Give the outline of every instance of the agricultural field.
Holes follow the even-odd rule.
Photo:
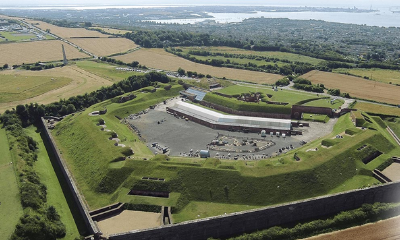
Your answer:
[[[35,103],[47,104],[58,101],[63,98],[67,98],[99,89],[103,86],[107,86],[112,84],[112,82],[89,72],[72,65],[71,65],[60,68],[55,68],[46,70],[38,71],[7,70],[7,71],[0,72],[0,76],[15,76],[27,79],[31,77],[38,77],[60,79],[60,78],[67,79],[73,79],[69,84],[62,87],[54,88],[37,96],[26,99],[16,100],[9,102],[0,103],[0,112],[4,112],[5,110],[10,109],[20,104]],[[25,82],[23,85],[27,86]],[[8,80],[11,77],[7,77]]]
[[[355,132],[352,136],[345,136],[328,149],[320,147],[322,140],[331,139],[354,126],[348,113],[339,118],[331,134],[278,157],[254,161],[187,158],[161,155],[154,156],[143,142],[115,117],[124,117],[147,108],[153,104],[177,95],[181,87],[175,84],[171,92],[160,89],[153,93],[135,92],[137,98],[121,104],[115,103],[110,100],[97,104],[78,114],[68,117],[55,126],[53,134],[91,209],[93,209],[119,201],[137,204],[164,205],[173,206],[173,218],[178,222],[204,217],[302,199],[326,194],[339,188],[343,191],[376,184],[376,180],[371,176],[370,171],[387,159],[387,156],[399,153],[399,149],[383,135],[383,129],[373,121],[372,123],[377,130],[367,130]],[[117,133],[123,145],[132,148],[135,153],[130,159],[118,160],[124,153],[124,148],[115,146],[107,139],[109,135],[97,126],[100,118],[104,119],[106,128]],[[170,198],[161,198],[127,195],[131,188],[145,190],[170,191]],[[356,150],[364,144],[373,146],[384,154],[366,165],[360,160],[367,154]],[[105,106],[109,111],[105,114],[94,118],[87,114],[93,111],[103,109]],[[160,183],[140,179],[144,176],[163,178],[167,181]],[[301,160],[296,162],[293,157],[294,151]],[[307,151],[317,147],[319,151]],[[86,138],[97,140],[93,141],[85,141]],[[89,179],[87,173],[92,173]]]
[[[121,66],[100,62],[92,61],[77,61],[75,65],[84,70],[94,74],[98,76],[113,82],[115,82],[128,78],[129,76],[136,75],[144,75],[141,72],[127,71],[116,70],[116,68]]]
[[[321,62],[325,60],[323,60],[314,58],[297,54],[281,52],[273,51],[255,51],[243,49],[228,47],[180,47],[180,49],[182,49],[184,53],[188,53],[191,50],[202,50],[210,52],[219,53],[241,54],[246,55],[260,56],[272,58],[276,58],[281,60],[285,60],[293,62],[302,62],[309,63],[315,65],[319,64]]]
[[[400,84],[400,72],[395,70],[379,69],[360,69],[362,68],[346,69],[340,68],[338,69],[334,69],[333,72],[338,73],[348,73],[353,75],[363,77],[361,78],[367,77],[369,80],[382,82],[392,84]]]
[[[62,48],[62,42],[57,40],[51,40],[47,41],[38,41],[30,42],[16,43],[0,44],[0,65],[8,64],[9,66],[40,62],[59,61],[63,59]],[[69,44],[64,44],[65,51],[68,59],[86,58],[89,56],[68,45]]]
[[[9,145],[5,129],[0,127],[0,151],[2,155],[0,158],[0,187],[1,191],[0,198],[0,234],[4,239],[8,239],[15,229],[15,227],[23,213],[19,195],[19,189],[15,173],[13,163],[12,165],[13,159],[9,150]]]
[[[326,88],[340,89],[342,93],[343,92],[349,93],[351,97],[353,97],[372,100],[387,103],[396,104],[400,103],[400,94],[399,94],[400,87],[390,85],[385,83],[373,81],[366,80],[362,78],[347,75],[313,70],[312,71],[301,76],[303,78],[310,80],[314,84],[324,84]]]
[[[65,196],[58,179],[56,173],[49,156],[47,152],[39,130],[32,126],[25,129],[25,132],[37,142],[39,143],[37,152],[38,156],[38,159],[35,164],[35,170],[40,178],[41,182],[47,187],[47,204],[55,207],[57,211],[60,216],[61,220],[66,226],[66,236],[61,240],[73,240],[80,236],[78,229],[70,208],[68,204]],[[83,225],[83,222],[79,223]]]
[[[72,38],[74,39],[69,39],[69,41],[97,56],[108,56],[114,54],[121,54],[133,49],[138,46],[132,41],[128,39],[124,38]]]
[[[96,38],[108,38],[109,36],[110,35],[103,34],[97,31],[94,31],[88,30],[84,28],[68,28],[56,26],[42,21],[32,20],[24,20],[27,22],[40,29],[45,30],[49,29],[50,33],[60,37],[68,39],[69,38],[81,38],[85,37]]]
[[[11,75],[9,74],[0,74],[0,103],[5,103],[14,101],[18,101],[28,99],[42,94],[55,89],[60,88],[67,85],[72,82],[72,79],[63,77],[55,78],[48,76],[22,76],[18,74]]]
[[[331,102],[332,98],[326,98],[328,99],[323,99],[311,101],[304,104],[302,105],[307,106],[324,107],[328,107],[333,109],[337,109],[343,105],[344,104],[344,100],[340,99],[336,99],[335,101]]]
[[[112,34],[124,34],[128,32],[132,32],[130,31],[124,30],[111,28],[101,27],[91,27],[90,29],[96,30],[94,29],[99,29],[107,33]]]
[[[217,91],[217,92],[233,96],[233,95],[237,95],[242,93],[259,92],[265,95],[272,95],[272,97],[265,97],[269,100],[267,101],[284,102],[289,103],[289,105],[294,105],[301,101],[305,101],[314,99],[317,100],[321,98],[317,94],[283,89],[279,89],[278,91],[274,91],[271,87],[256,86],[248,84],[238,84],[236,85],[230,86]]]
[[[253,71],[226,68],[216,67],[195,63],[179,57],[167,52],[162,49],[141,49],[131,53],[119,56],[115,58],[129,64],[133,61],[138,61],[142,65],[152,68],[161,69],[171,71],[177,71],[180,67],[188,71],[195,71],[198,73],[209,74],[215,77],[222,78],[224,77],[228,79],[258,83],[265,84],[274,84],[278,80],[282,78],[282,76],[276,74],[272,74]]]
[[[359,110],[362,111],[375,114],[382,114],[387,115],[400,116],[400,108],[392,106],[387,106],[379,104],[365,102],[357,101],[357,102],[354,107],[354,108]]]

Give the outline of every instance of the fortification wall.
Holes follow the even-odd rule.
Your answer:
[[[300,105],[293,105],[292,108],[291,118],[296,119],[301,119],[301,117],[302,113],[306,113],[319,114],[328,115],[329,117],[333,117],[333,113],[331,108],[323,107],[304,106]]]
[[[356,190],[338,194],[324,196],[286,204],[259,209],[225,215],[192,221],[145,230],[140,230],[111,235],[109,240],[122,240],[139,239],[143,240],[150,239],[154,240],[179,239],[185,239],[198,240],[210,238],[220,238],[233,236],[268,228],[273,226],[313,219],[360,207],[363,203],[386,202],[400,202],[400,182],[396,182],[360,190]]]
[[[44,128],[45,134],[49,141],[52,149],[54,153],[56,161],[59,166],[64,177],[66,181],[70,191],[81,215],[84,221],[89,234],[93,235],[98,236],[100,231],[97,225],[90,216],[88,206],[87,206],[83,196],[79,192],[71,173],[68,169],[66,164],[60,153],[54,140],[49,130],[48,130],[46,122],[44,118],[41,118],[42,123]]]
[[[291,119],[291,114],[268,113],[264,112],[254,112],[240,111],[234,110],[230,108],[219,105],[212,103],[204,101],[200,101],[199,103],[204,106],[233,115],[245,116],[258,117],[268,118],[287,119]]]

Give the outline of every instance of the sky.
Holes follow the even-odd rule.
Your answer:
[[[381,7],[400,6],[400,0],[320,0],[246,0],[221,0],[217,1],[213,0],[150,0],[146,1],[128,0],[61,0],[56,1],[52,0],[14,0],[12,1],[0,0],[0,6],[35,6],[52,5],[50,6],[59,5],[88,5],[92,6],[111,5],[278,5],[301,6],[313,6],[346,7],[351,7],[355,6],[361,8],[361,7],[368,8],[372,5],[372,7]]]

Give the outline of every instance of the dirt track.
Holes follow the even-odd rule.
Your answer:
[[[161,222],[161,213],[157,213],[134,211],[129,211],[125,210],[120,214],[111,218],[106,219],[99,222],[98,221],[98,225],[104,236],[108,236],[111,234],[119,233],[134,230],[152,228],[160,226]]]
[[[382,239],[391,240],[400,239],[400,216],[397,217],[373,223],[347,229],[326,234],[322,234],[311,238],[306,238],[309,240],[353,240],[357,239],[368,240],[377,240]]]

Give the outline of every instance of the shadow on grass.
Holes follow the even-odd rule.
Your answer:
[[[42,128],[37,128],[36,132],[39,132],[44,144],[53,168],[56,174],[64,195],[77,227],[79,232],[83,236],[88,236],[89,232],[84,221],[83,217],[82,217],[76,202],[75,202],[71,191],[68,186],[67,182],[63,175],[60,167],[57,162],[52,148],[49,141],[44,132],[43,126]]]

